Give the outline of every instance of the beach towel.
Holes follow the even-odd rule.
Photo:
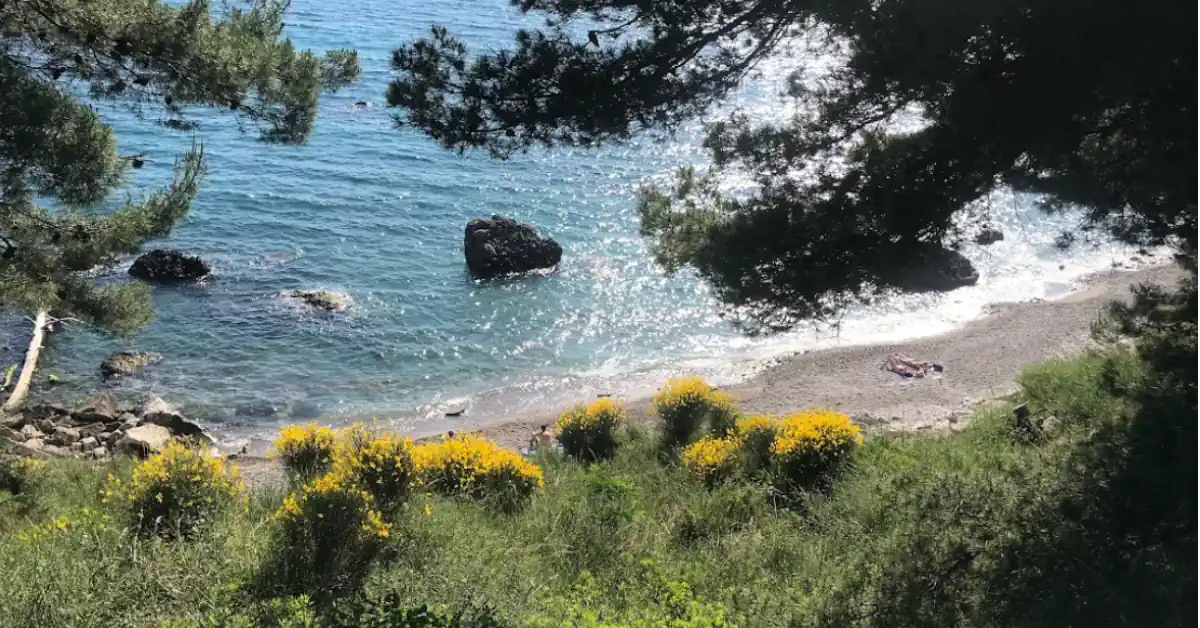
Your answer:
[[[928,373],[940,373],[944,370],[942,366],[933,362],[919,361],[899,353],[891,353],[882,364],[880,368],[891,372],[905,379],[923,378]]]

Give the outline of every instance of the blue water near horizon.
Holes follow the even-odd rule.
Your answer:
[[[64,385],[36,390],[35,396],[78,396],[109,385],[118,393],[156,394],[180,403],[193,415],[230,430],[269,430],[282,421],[319,416],[331,421],[380,415],[413,432],[441,425],[439,405],[470,397],[477,417],[549,408],[597,392],[630,392],[669,373],[692,371],[732,381],[768,357],[796,349],[938,333],[979,315],[988,302],[1043,297],[1048,287],[1108,266],[1131,253],[1114,245],[1067,254],[1052,247],[1053,238],[1070,222],[1041,215],[1026,196],[999,193],[993,200],[993,222],[1009,236],[994,247],[963,249],[981,271],[981,285],[944,295],[910,295],[849,312],[837,335],[804,329],[778,337],[747,338],[730,325],[704,285],[686,271],[670,278],[655,266],[637,232],[636,188],[647,181],[666,181],[681,164],[703,164],[695,126],[665,141],[646,138],[596,149],[537,150],[500,162],[481,154],[455,155],[416,133],[397,129],[384,100],[392,49],[440,22],[481,50],[506,46],[516,28],[537,22],[516,12],[506,0],[366,1],[335,3],[296,0],[286,30],[300,48],[357,48],[363,69],[359,83],[322,99],[318,125],[309,143],[301,147],[268,146],[259,142],[253,128],[219,112],[197,112],[209,170],[190,216],[161,244],[199,255],[214,264],[214,277],[198,285],[154,289],[158,315],[149,327],[129,339],[112,339],[76,327],[48,340],[39,372],[59,375]],[[564,245],[564,262],[556,272],[510,281],[476,283],[467,275],[461,250],[463,228],[470,219],[500,213],[535,225]],[[116,105],[101,102],[99,111],[117,129],[122,153],[144,153],[148,164],[133,176],[132,193],[168,184],[172,160],[190,147],[192,135],[168,131]],[[785,59],[770,67],[713,116],[736,107],[762,117],[772,117],[788,66]],[[108,353],[124,348],[163,353],[164,361],[121,383],[101,384],[96,367]],[[281,296],[286,290],[319,288],[345,292],[353,301],[345,313],[314,313]]]

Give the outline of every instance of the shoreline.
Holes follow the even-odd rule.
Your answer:
[[[1142,283],[1173,284],[1183,273],[1172,264],[1133,270],[1102,271],[1080,279],[1081,288],[1050,299],[994,304],[987,314],[951,331],[899,342],[856,345],[803,351],[778,358],[743,382],[720,387],[733,395],[743,412],[783,414],[816,407],[831,408],[851,415],[859,424],[888,431],[910,431],[954,428],[978,404],[1016,391],[1015,377],[1028,365],[1055,357],[1076,354],[1091,345],[1090,328],[1111,301],[1128,297],[1132,286]],[[406,434],[418,442],[441,437],[450,428],[458,433],[478,432],[513,450],[525,445],[542,424],[552,424],[563,409],[517,413],[513,418],[495,420],[461,417],[449,428],[420,430]],[[251,484],[282,482],[282,469],[269,457],[270,441],[251,437],[236,459]],[[945,373],[908,381],[879,368],[884,358],[893,351],[944,365]],[[650,395],[617,395],[612,396],[626,407],[633,423],[650,421]],[[585,403],[595,398],[594,394],[575,400]]]
[[[1053,299],[994,304],[988,314],[951,331],[906,341],[807,350],[782,357],[744,382],[721,387],[732,394],[745,412],[782,414],[819,406],[845,412],[862,422],[892,430],[916,430],[951,426],[978,404],[1016,391],[1015,378],[1025,366],[1051,358],[1077,353],[1091,345],[1090,328],[1111,300],[1127,298],[1131,287],[1141,283],[1172,284],[1183,272],[1171,265],[1131,270],[1100,271],[1081,279],[1082,287]],[[454,429],[459,432],[479,431],[507,447],[520,447],[542,424],[553,423],[560,411],[528,413],[508,420],[476,422],[465,416]],[[892,351],[941,364],[947,371],[939,375],[908,381],[880,368],[880,364]],[[651,396],[613,396],[629,409],[633,421],[645,420]],[[445,430],[413,433],[417,441],[440,436]]]

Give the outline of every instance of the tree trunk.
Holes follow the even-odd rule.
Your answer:
[[[44,331],[47,321],[47,314],[44,310],[35,316],[32,338],[28,347],[20,374],[10,396],[3,406],[3,410],[12,411],[20,407],[28,391],[39,355],[43,339]]]

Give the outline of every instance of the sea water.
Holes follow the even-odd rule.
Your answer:
[[[225,433],[269,432],[281,422],[317,417],[333,423],[374,416],[415,433],[454,424],[444,410],[461,410],[475,422],[545,411],[600,394],[633,396],[650,390],[667,375],[695,371],[723,383],[747,376],[771,357],[790,351],[934,334],[979,316],[989,302],[1046,297],[1084,274],[1126,260],[1133,252],[1114,244],[1062,252],[1052,242],[1073,220],[1045,216],[1031,198],[1001,191],[988,199],[993,224],[1005,233],[1004,241],[985,248],[968,244],[962,249],[981,274],[979,285],[939,295],[909,295],[848,311],[837,326],[803,327],[783,336],[747,337],[731,326],[704,284],[686,271],[670,277],[654,264],[637,230],[636,188],[648,182],[668,182],[680,164],[704,165],[699,121],[668,139],[643,138],[595,149],[534,150],[505,161],[447,152],[420,134],[398,129],[384,101],[392,49],[442,23],[480,51],[506,47],[517,27],[537,25],[504,0],[352,0],[336,3],[295,0],[285,30],[298,46],[316,49],[352,47],[359,51],[363,73],[358,84],[321,98],[319,120],[310,142],[301,148],[263,145],[250,122],[200,109],[196,134],[172,132],[155,123],[161,113],[149,107],[140,113],[106,102],[95,106],[119,134],[122,153],[142,153],[148,163],[135,173],[129,191],[134,196],[169,182],[173,159],[197,141],[203,143],[209,169],[190,216],[161,244],[200,256],[214,265],[213,277],[196,285],[154,289],[157,317],[146,329],[128,338],[110,338],[76,325],[47,340],[39,373],[53,373],[63,382],[54,389],[40,384],[34,396],[62,398],[107,388],[121,395],[159,394]],[[535,225],[565,248],[558,271],[481,284],[468,277],[462,255],[463,228],[470,219],[500,213]],[[802,58],[784,56],[760,67],[761,73],[707,118],[716,119],[736,109],[766,121],[777,116],[785,76]],[[96,369],[107,353],[124,349],[158,352],[165,359],[134,377],[105,383]],[[281,295],[296,288],[343,291],[352,301],[344,313],[315,312]],[[6,358],[17,363],[27,337],[20,319],[9,316]],[[129,260],[101,279],[122,280]]]

